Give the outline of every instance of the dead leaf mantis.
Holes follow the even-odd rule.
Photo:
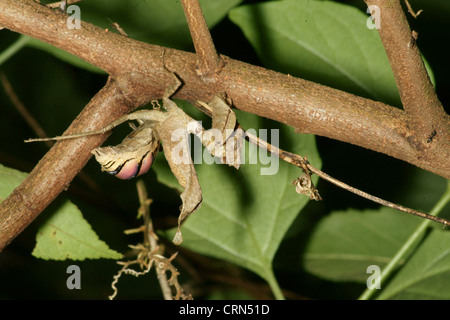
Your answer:
[[[176,82],[165,91],[162,99],[165,110],[140,110],[124,116],[97,130],[77,134],[47,138],[30,139],[25,142],[72,139],[104,133],[127,121],[138,121],[139,127],[132,125],[133,131],[118,146],[97,148],[91,151],[101,166],[102,170],[122,179],[129,179],[147,173],[162,142],[165,156],[173,173],[184,190],[180,195],[182,203],[178,220],[178,229],[173,240],[174,244],[181,244],[183,240],[181,232],[181,225],[187,218],[191,214],[198,210],[202,202],[202,192],[189,150],[188,135],[193,134],[199,137],[203,145],[212,155],[220,158],[225,163],[238,169],[240,164],[240,153],[243,137],[243,129],[235,130],[238,126],[235,115],[223,97],[216,95],[208,104],[197,101],[212,117],[212,128],[206,131],[200,124],[185,113],[170,98],[179,88],[182,84],[176,75],[172,73]],[[294,182],[297,192],[306,195],[315,200],[322,199],[310,179],[311,173],[315,173],[322,178],[338,186],[375,202],[446,225],[450,224],[447,220],[397,205],[371,195],[345,184],[331,177],[310,165],[305,158],[283,151],[245,132],[247,139],[253,143],[271,152],[275,152],[280,158],[301,168],[305,174]]]

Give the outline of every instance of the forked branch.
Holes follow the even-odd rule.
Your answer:
[[[417,44],[418,33],[411,30],[402,8],[400,0],[365,0],[368,6],[376,6],[380,14],[380,27],[378,31],[389,60],[396,81],[403,107],[407,115],[408,126],[412,129],[411,135],[406,138],[413,148],[425,153],[421,156],[430,157],[443,145],[449,146],[450,140],[449,118],[437,96],[426,69]],[[407,0],[408,10],[413,12]]]
[[[221,59],[217,53],[210,33],[208,27],[198,0],[181,0],[192,38],[198,60],[197,71],[203,80],[210,80],[215,73],[220,69],[221,63]]]

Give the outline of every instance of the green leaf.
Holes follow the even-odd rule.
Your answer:
[[[20,185],[27,175],[26,173],[4,166],[0,163],[0,203],[8,197],[8,196],[16,187]]]
[[[35,257],[44,259],[61,260],[71,259],[77,260],[107,258],[110,259],[118,259],[123,256],[119,253],[110,249],[103,241],[99,240],[97,236],[76,206],[67,200],[54,212],[46,212],[52,216],[40,227],[37,236],[37,243],[32,253]],[[6,167],[0,164],[0,202],[4,200],[13,190],[23,182],[27,174],[11,168]]]
[[[450,291],[448,287],[450,283],[450,232],[436,229],[429,234],[424,242],[418,249],[413,256],[403,267],[394,278],[380,294],[379,299],[400,299],[404,300],[415,299],[419,300],[424,299],[450,299]]]
[[[104,258],[109,259],[120,259],[123,255],[111,249],[104,242],[100,240],[87,221],[83,217],[81,213],[77,207],[68,201],[65,201],[52,215],[39,230],[36,237],[36,245],[32,253],[35,257],[47,260],[64,260],[69,259],[73,260],[96,259]]]
[[[378,210],[365,210],[361,211],[353,209],[345,211],[334,212],[320,221],[317,225],[306,247],[303,257],[303,263],[306,270],[311,273],[322,278],[335,281],[348,281],[365,282],[369,276],[366,272],[369,265],[377,265],[381,268],[388,263],[405,241],[415,229],[421,219],[384,207]]]
[[[291,183],[301,174],[301,170],[280,160],[278,164],[278,170],[272,175],[261,175],[261,169],[271,165],[259,163],[261,159],[258,155],[258,164],[250,164],[249,155],[255,155],[255,150],[250,152],[248,143],[245,147],[246,160],[239,170],[220,164],[197,164],[196,168],[203,194],[203,202],[200,209],[186,220],[181,229],[184,240],[182,246],[203,254],[228,261],[253,271],[273,285],[272,261],[281,241],[292,222],[309,200],[306,196],[297,194]],[[274,128],[279,130],[279,140],[282,148],[301,155],[305,155],[314,166],[321,167],[321,162],[315,146],[314,136],[296,134],[292,128],[276,124],[277,127],[267,126],[271,124],[253,115],[237,112],[238,122],[246,129],[254,128],[259,137],[259,128]],[[167,167],[157,160],[153,167],[157,174],[158,180],[167,185],[181,190]],[[269,137],[269,142],[274,142],[273,137]]]
[[[260,58],[267,67],[350,92],[399,106],[399,96],[395,81],[384,49],[376,29],[369,29],[366,25],[368,15],[351,6],[328,1],[302,0],[269,2],[232,9],[229,15],[231,20],[240,27],[258,54]]]

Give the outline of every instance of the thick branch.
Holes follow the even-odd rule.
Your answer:
[[[437,139],[444,141],[450,141],[449,119],[442,105],[438,99],[425,67],[416,43],[417,33],[411,30],[399,0],[365,0],[368,6],[373,5],[378,6],[380,14],[380,27],[378,31],[392,68],[399,91],[404,110],[408,116],[408,123],[413,132],[409,140],[414,147],[421,150],[429,147],[432,140]]]
[[[80,57],[106,71],[114,78],[125,72],[139,74],[147,80],[147,87],[141,94],[159,98],[172,80],[162,61],[163,51],[166,65],[183,79],[185,86],[177,93],[176,98],[194,101],[198,100],[209,101],[216,92],[226,92],[236,108],[285,123],[294,127],[300,132],[311,133],[354,144],[383,153],[408,162],[450,179],[450,141],[445,141],[443,132],[437,133],[425,154],[411,146],[410,142],[414,132],[408,127],[408,119],[405,113],[387,105],[358,97],[344,92],[230,59],[224,59],[226,65],[222,69],[216,82],[207,84],[199,78],[196,72],[196,58],[194,54],[147,44],[101,29],[87,23],[81,23],[81,29],[68,29],[66,25],[67,16],[40,5],[31,0],[18,2],[11,0],[3,0],[0,4],[0,24],[10,29],[45,41]],[[448,129],[450,121],[446,114],[444,127]]]
[[[317,134],[357,145],[387,154],[450,179],[450,142],[443,139],[444,133],[440,132],[436,134],[426,153],[422,152],[411,146],[410,142],[414,132],[408,127],[408,119],[405,113],[387,105],[358,97],[344,92],[240,62],[232,59],[224,59],[226,64],[219,75],[219,80],[207,86],[195,73],[196,59],[195,55],[180,51],[146,44],[117,34],[111,33],[87,23],[82,23],[81,29],[68,29],[66,25],[67,16],[40,5],[31,0],[18,2],[11,0],[3,0],[0,4],[0,25],[45,41],[82,58],[106,71],[114,77],[127,72],[140,75],[147,80],[148,87],[140,93],[144,95],[152,94],[152,98],[160,97],[172,79],[164,67],[162,57],[164,51],[165,63],[184,80],[185,86],[176,94],[177,98],[193,101],[198,100],[209,101],[214,93],[224,91],[232,98],[234,106],[242,110],[279,121],[295,127],[300,132]],[[449,128],[449,117],[445,114],[444,127]]]

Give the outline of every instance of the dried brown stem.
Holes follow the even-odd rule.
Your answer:
[[[4,73],[0,71],[0,81],[4,88],[6,93],[10,99],[16,109],[31,128],[35,132],[38,137],[42,138],[47,137],[47,135],[42,127],[28,111],[27,109],[15,92],[12,86]],[[99,190],[96,182],[87,175],[80,172],[79,176],[83,182],[93,190]],[[55,143],[53,141],[43,141],[49,148]]]
[[[411,6],[408,0],[405,0],[405,3],[408,9],[408,12],[415,18],[417,18],[423,10],[420,10],[416,13]]]
[[[154,232],[153,225],[150,214],[150,207],[151,201],[148,197],[147,190],[142,180],[137,181],[137,188],[140,205],[140,210],[143,216],[144,222],[144,244],[147,245],[148,244],[151,252],[158,252],[158,247],[157,237]],[[165,300],[173,300],[172,293],[168,281],[167,277],[165,273],[158,264],[155,265],[156,272],[159,283]]]
[[[165,300],[182,300],[192,299],[191,294],[186,294],[178,281],[179,271],[171,264],[178,253],[173,254],[169,259],[163,256],[158,245],[158,238],[153,229],[153,224],[150,215],[150,205],[152,201],[147,195],[147,191],[143,182],[139,180],[137,183],[137,188],[140,205],[138,213],[138,217],[142,217],[144,221],[144,225],[136,229],[129,230],[125,230],[126,235],[138,232],[143,232],[144,242],[137,245],[128,245],[133,249],[136,254],[136,259],[129,261],[121,261],[117,263],[123,266],[119,272],[115,276],[111,286],[115,292],[109,297],[112,301],[118,292],[116,285],[122,274],[130,274],[137,277],[148,273],[154,264],[157,276]],[[137,271],[129,267],[136,264],[140,266],[141,271]],[[170,271],[171,275],[170,279],[167,279],[166,271]],[[172,296],[171,286],[173,286],[175,291],[175,296]]]
[[[400,0],[364,0],[368,6],[378,6],[380,14],[380,27],[378,31],[392,68],[403,106],[407,116],[408,126],[412,131],[408,137],[409,142],[413,148],[425,152],[422,156],[433,157],[436,150],[425,150],[432,146],[428,140],[431,135],[435,135],[433,142],[439,141],[448,145],[450,140],[449,118],[438,98],[427,72],[416,42],[417,38],[417,32],[411,31],[408,22],[401,6]]]
[[[244,130],[246,139],[250,142],[278,157],[284,161],[294,165],[303,170],[309,177],[311,172],[312,173],[329,182],[343,189],[374,202],[382,205],[388,207],[404,212],[445,225],[446,226],[450,225],[450,221],[443,218],[441,218],[396,204],[372,195],[351,186],[341,181],[330,176],[324,172],[316,168],[309,163],[307,159],[296,154],[278,148],[250,133]],[[210,117],[212,116],[212,111],[207,105],[200,103],[196,103],[195,106]],[[314,200],[322,200],[313,184],[308,196]]]
[[[198,60],[197,71],[202,78],[208,80],[212,79],[212,76],[219,71],[221,64],[220,58],[216,51],[214,44],[205,19],[200,5],[198,0],[181,0],[193,41]]]
[[[309,171],[315,174],[321,178],[343,189],[374,202],[382,205],[426,219],[448,226],[450,225],[450,221],[443,218],[438,217],[419,211],[396,204],[372,195],[351,186],[339,180],[332,177],[311,165],[306,159],[296,154],[291,153],[278,148],[259,138],[247,132],[246,131],[246,136],[250,142],[276,155],[281,159],[300,168],[309,175]]]

